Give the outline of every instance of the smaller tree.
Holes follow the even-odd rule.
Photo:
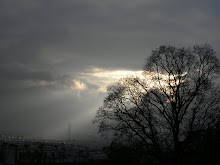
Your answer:
[[[102,133],[108,133],[113,132],[113,137],[122,143],[129,144],[137,142],[141,142],[148,154],[154,155],[159,161],[164,161],[166,153],[173,153],[176,160],[176,164],[180,163],[180,159],[185,151],[184,147],[187,146],[194,132],[203,132],[211,128],[214,128],[219,119],[220,90],[216,82],[220,72],[220,64],[218,59],[215,55],[214,51],[210,45],[206,44],[201,46],[197,45],[190,49],[182,48],[178,48],[171,46],[162,46],[154,50],[151,55],[147,58],[142,77],[131,77],[122,79],[115,85],[108,87],[108,95],[105,99],[103,104],[97,112],[95,122],[99,122],[99,131]]]

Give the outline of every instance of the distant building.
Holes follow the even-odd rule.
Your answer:
[[[72,133],[71,130],[72,132],[71,123],[68,123],[67,136],[67,140],[71,140],[72,138]]]

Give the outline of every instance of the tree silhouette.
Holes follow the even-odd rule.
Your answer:
[[[215,55],[214,51],[210,45],[206,44],[204,45],[197,45],[192,48],[177,48],[173,46],[162,46],[152,51],[151,55],[146,60],[142,77],[129,77],[121,79],[117,84],[108,87],[108,94],[104,101],[103,106],[100,107],[94,121],[99,123],[99,129],[100,133],[113,133],[113,138],[121,143],[130,144],[140,142],[145,146],[146,150],[149,155],[154,155],[158,160],[163,162],[167,157],[167,153],[171,154],[175,161],[175,164],[180,164],[182,157],[186,151],[186,146],[192,145],[195,132],[204,132],[209,129],[214,128],[219,120],[220,92],[218,85],[218,79],[220,72],[220,64],[218,59]],[[191,150],[188,146],[187,150]]]

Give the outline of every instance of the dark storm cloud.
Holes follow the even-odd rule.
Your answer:
[[[153,49],[163,44],[170,44],[178,46],[191,46],[195,44],[208,43],[212,45],[216,51],[218,56],[220,51],[219,29],[220,27],[218,6],[220,5],[218,0],[181,1],[171,0],[84,0],[47,0],[29,1],[25,0],[15,1],[9,1],[5,0],[0,2],[0,95],[1,101],[0,130],[3,129],[31,134],[38,134],[45,135],[45,132],[52,130],[58,132],[65,129],[66,124],[70,121],[75,121],[75,130],[87,120],[91,117],[90,113],[94,113],[103,98],[104,95],[96,92],[100,87],[99,81],[95,83],[95,78],[87,79],[80,77],[80,73],[91,72],[91,68],[115,69],[122,69],[137,70],[141,69],[145,58]]]
[[[14,58],[12,60],[26,61],[37,67],[41,67],[43,63],[50,65],[55,63],[48,61],[54,58],[58,59],[56,64],[71,66],[77,68],[83,68],[87,65],[96,65],[112,67],[114,64],[117,68],[122,63],[123,67],[129,67],[126,60],[123,60],[124,56],[135,63],[139,62],[134,57],[139,51],[143,58],[152,46],[156,46],[163,43],[174,43],[181,44],[197,42],[203,40],[211,42],[219,24],[214,10],[212,11],[211,5],[202,1],[198,3],[187,1],[182,2],[170,1],[146,1],[146,3],[140,0],[135,2],[119,1],[61,1],[21,1],[14,3],[9,2],[2,6],[3,10],[1,16],[4,17],[2,23],[4,28],[0,31],[7,37],[2,41],[9,46],[4,50]],[[49,53],[51,57],[45,61],[45,58]],[[66,56],[70,58],[67,60],[63,60]],[[37,61],[41,62],[37,65]],[[90,56],[94,58],[87,58]]]
[[[35,70],[31,68],[29,68],[21,64],[17,63],[11,63],[7,64],[2,64],[0,67],[1,72],[0,73],[0,77],[2,78],[16,80],[31,79],[35,79],[50,80],[52,76],[43,70]]]

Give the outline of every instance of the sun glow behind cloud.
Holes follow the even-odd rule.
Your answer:
[[[100,68],[91,68],[89,71],[85,72],[78,73],[78,74],[75,79],[72,80],[73,83],[71,89],[74,90],[90,90],[89,86],[95,87],[96,91],[99,92],[105,93],[107,92],[107,88],[108,86],[117,82],[121,79],[123,78],[132,77],[138,77],[145,84],[146,88],[146,89],[157,88],[167,88],[170,82],[172,84],[170,85],[175,85],[174,80],[174,76],[170,76],[163,74],[156,73],[144,71],[143,73],[143,70],[133,70],[135,71],[129,70],[108,70]],[[160,78],[160,81],[155,80]]]
[[[149,72],[141,70],[133,70],[135,71],[129,70],[108,70],[100,68],[92,68],[88,71],[79,73],[75,80],[73,80],[74,84],[74,88],[71,89],[76,90],[88,90],[92,87],[98,92],[106,93],[107,91],[107,87],[112,84],[116,83],[121,79],[129,77],[134,77],[132,78],[138,77],[144,85],[146,90],[147,89],[157,88],[169,91],[169,85],[174,86],[178,85],[180,82],[174,80],[177,75],[176,76],[163,74],[151,72]],[[182,77],[186,75],[186,73],[183,74],[178,76],[182,76]]]
[[[144,71],[138,70],[139,71],[125,70],[107,70],[98,68],[94,68],[93,70],[92,68],[92,73],[87,73],[87,75],[88,75],[100,78],[111,78],[113,80],[118,80],[124,77],[129,76],[134,76],[143,77],[142,72]]]
[[[75,79],[72,80],[73,84],[71,87],[72,90],[83,90],[87,89],[87,88],[86,84],[78,80],[73,80]]]
[[[79,73],[80,74],[76,77],[87,84],[89,84],[97,87],[97,91],[99,92],[106,93],[107,87],[108,86],[119,81],[122,78],[131,76],[136,77],[143,77],[142,72],[144,71],[138,70],[134,71],[130,70],[109,70],[98,68],[92,68],[89,72],[85,72]]]
[[[80,95],[80,92],[86,91],[90,91],[98,93],[105,93],[107,92],[107,88],[108,86],[118,82],[119,80],[124,78],[133,77],[133,78],[137,77],[141,80],[145,87],[145,89],[160,88],[166,88],[171,82],[171,85],[175,85],[174,81],[174,76],[170,76],[163,74],[156,73],[143,71],[144,70],[113,70],[94,67],[87,70],[86,71],[77,73],[73,75],[65,75],[58,78],[52,81],[29,82],[28,83],[29,86],[53,86],[58,88],[62,88],[69,89],[74,91],[78,91],[78,95]],[[160,78],[160,82],[156,80]],[[182,76],[186,75],[186,73],[184,73]],[[175,82],[178,83],[180,82]]]

